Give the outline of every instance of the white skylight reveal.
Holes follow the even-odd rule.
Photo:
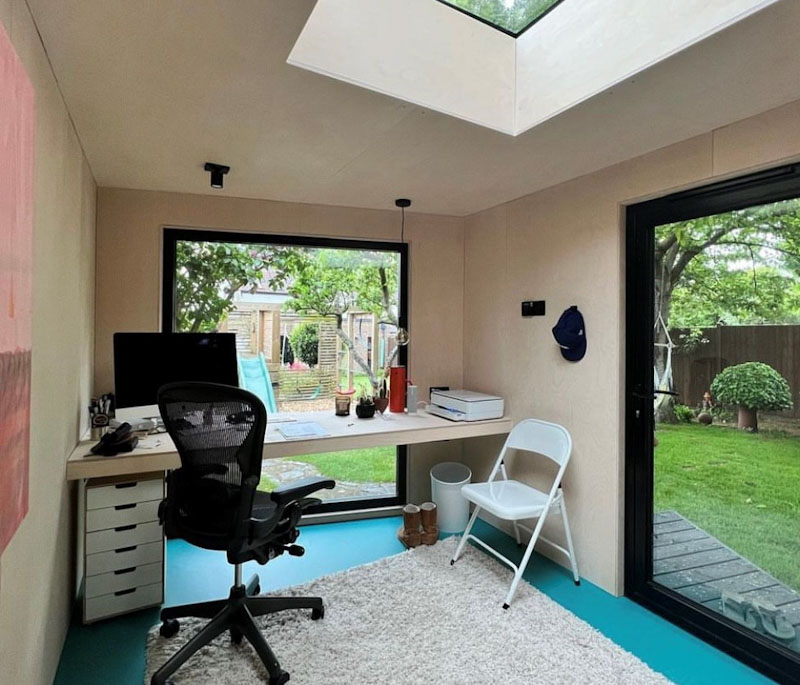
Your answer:
[[[319,0],[287,60],[290,64],[383,93],[511,135],[519,134],[641,72],[779,0],[532,0]],[[488,7],[500,12],[500,5],[507,10],[520,10],[518,15],[509,14],[503,21],[515,29],[539,11],[525,32],[516,35],[512,29],[497,30],[488,24]],[[476,21],[467,9],[484,12],[483,21]],[[518,24],[509,24],[512,16],[518,17]],[[466,11],[454,11],[454,4]]]

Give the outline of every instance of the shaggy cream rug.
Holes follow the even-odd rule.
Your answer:
[[[292,685],[435,685],[560,683],[662,685],[669,681],[523,580],[509,611],[501,607],[512,573],[489,556],[470,547],[454,567],[449,562],[458,540],[451,537],[431,547],[422,547],[277,593],[323,596],[327,608],[324,620],[312,621],[308,611],[288,611],[258,620],[282,667],[291,674]],[[227,685],[267,682],[267,673],[247,641],[236,647],[226,633],[194,656],[173,677],[175,683]],[[166,661],[204,622],[183,619],[180,633],[171,639],[160,638],[157,625],[148,636],[147,684],[153,671]]]

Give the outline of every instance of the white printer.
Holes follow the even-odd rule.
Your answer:
[[[504,402],[501,397],[465,390],[431,390],[430,403],[427,408],[428,413],[455,421],[475,421],[488,419],[501,418],[504,412]]]

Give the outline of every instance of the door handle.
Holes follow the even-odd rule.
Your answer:
[[[639,392],[631,392],[632,396],[638,399],[649,400],[653,400],[653,395],[658,394],[668,395],[673,396],[679,396],[679,393],[673,391],[657,390],[653,390],[651,393],[647,394]]]

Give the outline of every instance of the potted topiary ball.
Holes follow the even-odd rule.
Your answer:
[[[774,368],[762,362],[746,362],[725,369],[714,378],[711,387],[711,392],[717,402],[726,405],[734,405],[738,407],[738,428],[758,432],[758,418],[757,414],[758,410],[775,411],[791,409],[793,405],[791,393],[788,383]]]

